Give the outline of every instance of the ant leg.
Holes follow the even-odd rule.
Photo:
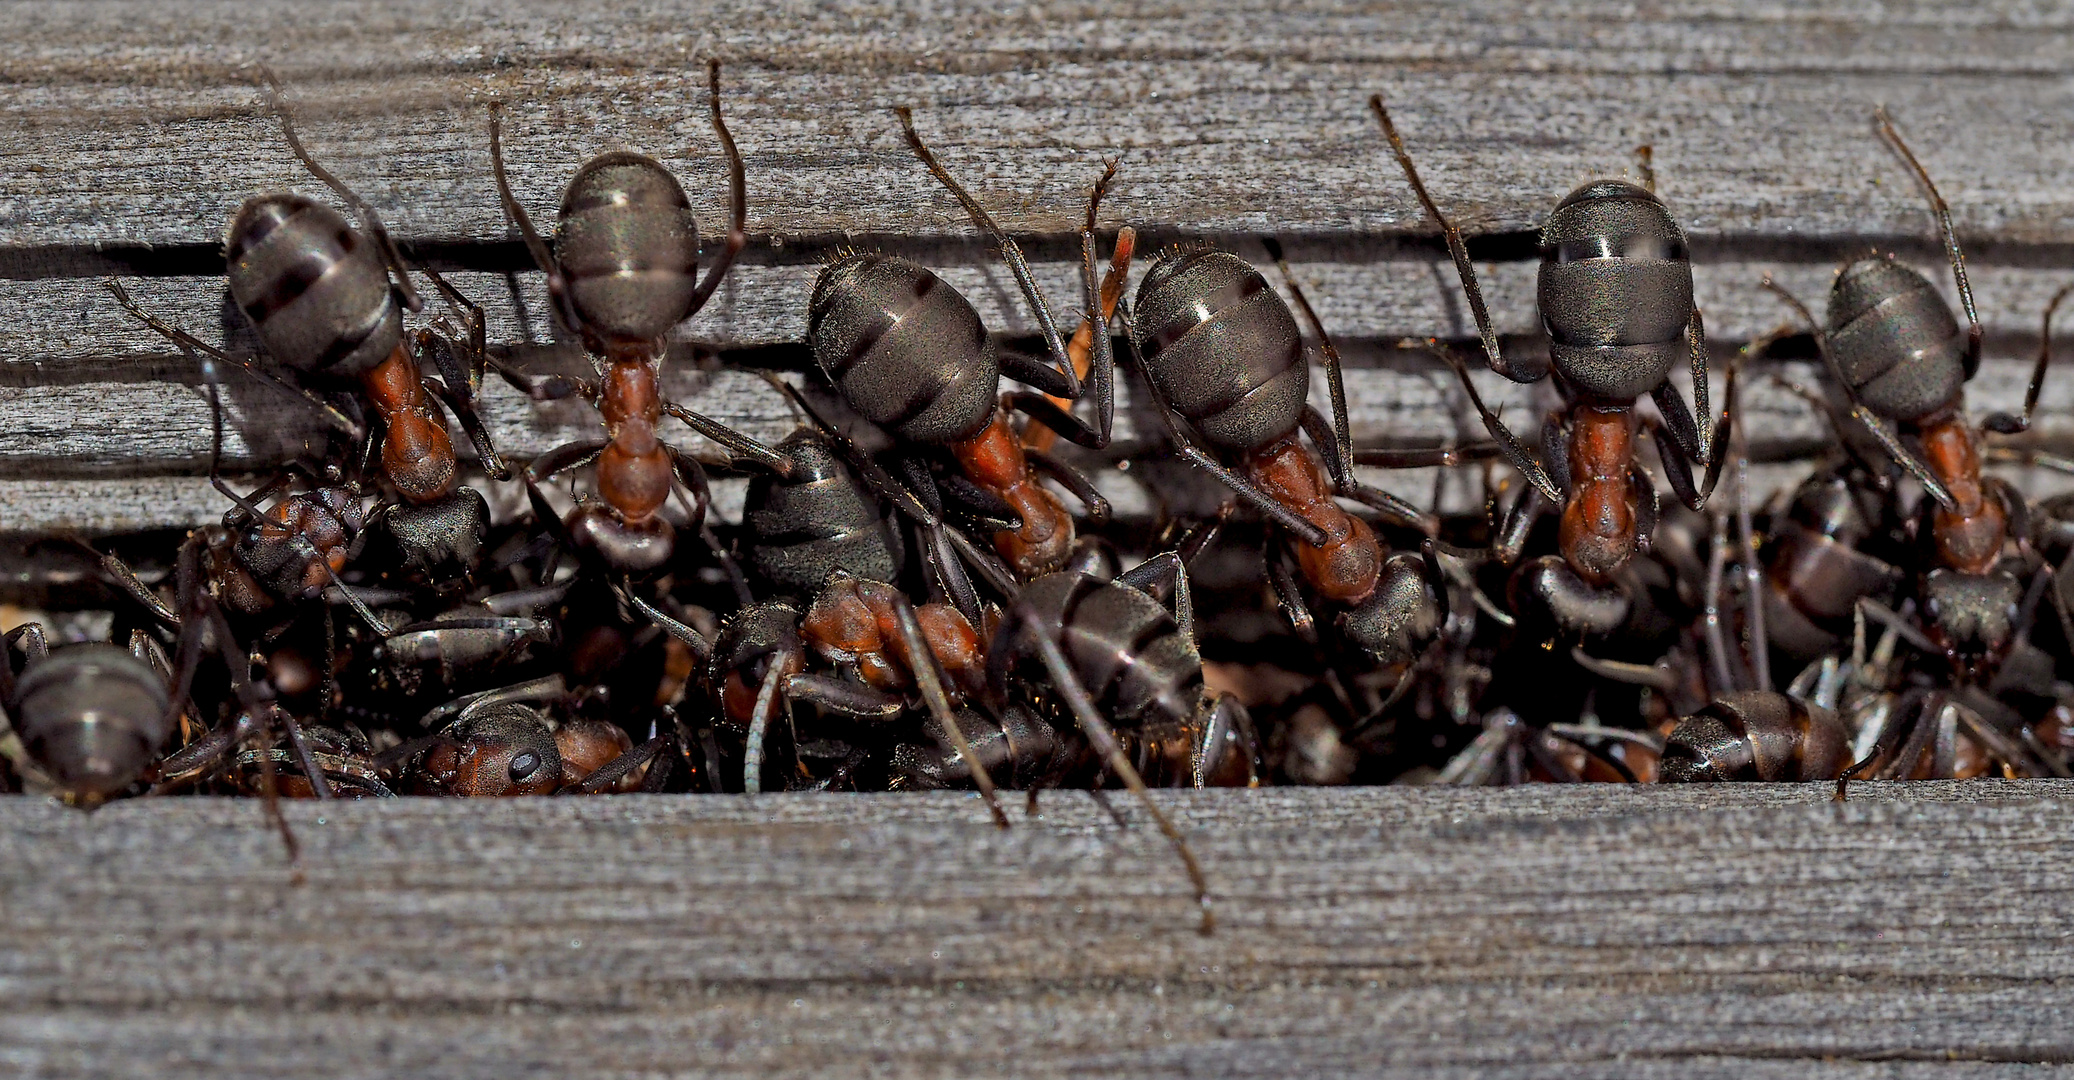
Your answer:
[[[1024,608],[1017,615],[1008,638],[1013,642],[1016,630],[1027,630],[1051,678],[1054,691],[1061,696],[1079,727],[1113,773],[1118,776],[1143,805],[1183,862],[1202,913],[1198,932],[1207,935],[1214,931],[1215,921],[1207,880],[1187,840],[1152,798],[1144,782],[1064,654],[1055,635],[1046,633],[1034,625],[1035,615]]]
[[[454,391],[443,382],[428,377],[421,380],[420,386],[457,420],[477,452],[480,466],[487,475],[500,482],[512,480],[513,472],[495,448],[486,427],[470,401]]]
[[[2059,774],[2053,770],[2051,762],[2030,752],[2028,747],[1998,732],[1973,710],[1962,707],[1955,709],[1957,723],[1964,726],[1967,736],[1987,750],[1990,757],[2003,763],[2004,767],[2028,777],[2040,777]]]
[[[1523,554],[1532,529],[1540,517],[1562,503],[1557,499],[1553,505],[1539,488],[1530,486],[1515,500],[1499,530],[1492,547],[1493,554],[1502,565],[1510,566],[1517,562]]]
[[[1883,104],[1875,109],[1874,120],[1878,132],[1902,158],[1928,197],[1952,271],[1968,324],[1968,345],[1964,360],[1964,370],[1968,380],[1976,373],[1980,361],[1984,331],[1977,313],[1965,266],[1965,261],[1956,238],[1949,208],[1929,175],[1899,134]]]
[[[220,362],[243,370],[256,379],[284,393],[301,398],[321,415],[326,422],[354,440],[366,437],[365,428],[311,391],[286,380],[249,359],[235,356],[209,345],[149,313],[136,303],[118,281],[109,278],[103,284],[126,311],[201,364],[203,380],[212,384],[216,381],[211,362]]]
[[[1744,573],[1746,650],[1752,668],[1754,687],[1760,690],[1773,689],[1769,650],[1769,636],[1763,599],[1765,586],[1757,536],[1750,507],[1748,475],[1749,459],[1747,432],[1730,421],[1725,424],[1729,450],[1737,463],[1734,488],[1739,554]],[[1729,374],[1725,409],[1730,415],[1741,410],[1735,382],[1737,368],[1732,363]]]
[[[756,599],[738,562],[721,544],[712,530],[710,523],[702,523],[698,534],[714,556],[728,578],[740,607],[748,607],[756,604]]]
[[[102,554],[84,541],[72,540],[78,545],[94,555],[102,569],[123,592],[145,607],[160,623],[177,632],[181,627],[181,619],[153,590],[142,581],[125,561],[112,553]]]
[[[450,389],[472,403],[479,393],[487,365],[486,325],[483,309],[456,289],[431,267],[421,267],[419,271],[430,279],[446,304],[460,320],[460,336],[465,338],[465,345],[446,335],[436,335],[451,346],[434,359]],[[458,351],[465,356],[465,362],[456,363],[453,354]],[[447,322],[443,316],[440,321],[443,325]]]
[[[577,331],[582,321],[575,310],[566,278],[548,246],[536,230],[528,215],[514,195],[509,184],[501,148],[502,101],[492,100],[490,104],[490,149],[494,176],[502,207],[508,218],[519,228],[526,246],[536,266],[546,275],[550,299],[558,320],[566,330]]]
[[[1487,786],[1496,774],[1505,751],[1513,744],[1514,728],[1519,722],[1509,711],[1500,710],[1485,718],[1484,729],[1472,743],[1454,756],[1434,777],[1432,784],[1448,786]]]
[[[1504,359],[1469,255],[1458,228],[1442,214],[1425,187],[1378,93],[1370,97],[1370,105],[1402,170],[1426,214],[1440,225],[1479,332],[1488,368],[1516,382],[1537,382],[1546,372],[1517,367]],[[1457,374],[1490,434],[1504,447],[1509,460],[1553,501],[1562,501],[1542,463],[1533,459],[1497,416],[1487,408],[1470,378],[1465,364],[1450,350],[1440,350],[1436,341],[1428,345],[1441,356]]]
[[[1653,163],[1653,147],[1648,144],[1637,145],[1634,152],[1640,186],[1652,194],[1656,194],[1656,178]]]
[[[694,531],[704,529],[708,510],[711,502],[711,493],[704,470],[696,460],[670,444],[662,444],[673,464],[676,475],[680,483],[691,492],[693,504],[688,517],[688,527]]]
[[[494,372],[507,384],[536,402],[553,402],[579,396],[594,405],[601,399],[601,392],[595,382],[578,377],[559,374],[533,375],[518,371],[507,364],[493,358],[485,358],[486,370]]]
[[[1353,475],[1344,450],[1333,446],[1336,437],[1316,410],[1306,406],[1300,419],[1302,427],[1316,445],[1324,452],[1335,493],[1358,501],[1430,537],[1438,534],[1439,522],[1435,516],[1420,510],[1402,498],[1359,482]]]
[[[792,460],[775,449],[728,426],[671,401],[664,401],[662,407],[665,413],[682,421],[699,434],[729,451],[737,459],[747,459],[783,478],[790,478],[794,468]]]
[[[743,159],[723,119],[721,108],[720,61],[710,60],[708,66],[709,97],[712,123],[728,161],[730,190],[730,228],[725,246],[694,291],[687,318],[701,310],[709,300],[747,242],[745,169]]]
[[[436,726],[451,728],[479,708],[503,704],[527,704],[559,701],[569,695],[562,675],[558,673],[507,686],[463,695],[433,708],[420,718],[418,727],[429,730]]]
[[[1228,469],[1189,435],[1157,389],[1148,382],[1154,412],[1158,414],[1179,454],[1229,488],[1275,522],[1313,546],[1323,546],[1327,539],[1322,529],[1302,517],[1244,478]],[[1137,345],[1133,320],[1128,303],[1120,303],[1119,310],[1135,361],[1144,370],[1144,359]]]
[[[1071,405],[1081,394],[1064,392],[1077,388],[1051,384],[1056,373],[1047,368],[1017,361],[1013,372],[1004,362],[1004,373],[1030,385],[1046,389],[1044,394],[1018,392],[1008,396],[1008,406],[1026,413],[1052,433],[1091,449],[1105,449],[1112,439],[1114,410],[1114,353],[1110,325],[1121,299],[1124,278],[1135,242],[1135,233],[1127,229],[1120,235],[1110,269],[1098,288],[1095,276],[1095,243],[1092,229],[1095,204],[1091,202],[1089,224],[1082,234],[1083,287],[1088,314],[1067,348],[1076,373],[1084,365],[1092,383],[1097,419],[1091,428],[1072,414]],[[1040,452],[1050,449],[1051,438],[1038,442],[1026,435],[1027,448]],[[1106,174],[1096,190],[1097,202],[1110,174]]]
[[[999,246],[1003,262],[1008,267],[1039,326],[1048,356],[1061,379],[1056,388],[1063,391],[1059,396],[1077,400],[1082,394],[1081,384],[1047,304],[1018,245],[1003,232],[984,207],[953,178],[921,139],[913,125],[911,109],[899,105],[894,111],[900,119],[907,142],[925,166],[958,201],[976,225],[991,236]]]
[[[300,726],[292,715],[265,698],[252,684],[250,676],[251,656],[238,642],[219,604],[205,592],[200,595],[197,615],[205,620],[198,625],[215,639],[217,652],[227,667],[232,691],[242,710],[255,717],[264,715],[267,719],[261,722],[262,728],[270,731],[274,720],[279,718],[317,800],[329,800],[333,794],[307,743]],[[277,806],[274,812],[284,833],[288,829],[284,818],[279,818]]]
[[[19,645],[24,653],[25,669],[40,662],[48,657],[49,648],[44,629],[40,623],[31,621],[22,624],[4,634],[4,640],[7,645]],[[10,701],[14,695],[10,687],[6,696]],[[11,675],[11,659],[6,665]]]
[[[1652,394],[1665,424],[1651,426],[1659,457],[1676,494],[1687,507],[1696,511],[1701,510],[1717,485],[1728,455],[1721,452],[1723,439],[1733,439],[1738,363],[1731,361],[1725,391],[1726,406],[1717,428],[1710,418],[1706,428],[1694,433],[1692,416],[1686,412],[1683,402],[1668,382],[1660,383]],[[1689,462],[1701,463],[1705,470],[1703,485],[1696,490]],[[1706,409],[1705,391],[1696,383],[1695,396],[1701,408]]]
[[[1093,449],[1105,449],[1112,441],[1106,428],[1088,426],[1057,403],[1053,396],[1033,391],[1016,391],[1005,395],[1007,407],[1026,414],[1046,431],[1081,446]],[[1043,452],[1043,448],[1029,445],[1026,441],[1025,451]],[[1014,377],[1004,366],[1004,373]],[[1113,415],[1108,422],[1113,423]]]
[[[664,753],[673,741],[673,736],[660,735],[624,752],[592,772],[582,782],[559,789],[556,795],[593,795],[606,791],[635,769],[654,761],[666,772],[672,759]],[[648,778],[644,776],[644,790]]]
[[[1285,616],[1300,639],[1315,646],[1321,640],[1315,618],[1303,598],[1299,585],[1282,555],[1281,545],[1271,540],[1262,550],[1263,563],[1268,581]]]
[[[573,442],[554,448],[535,457],[526,469],[527,478],[532,481],[546,480],[556,475],[591,464],[601,455],[607,444],[600,442]]]
[[[1919,709],[1914,712],[1914,718],[1909,737],[1896,756],[1881,772],[1881,778],[1899,780],[1910,779],[1918,767],[1925,752],[1931,750],[1943,712],[1950,707],[1939,694],[1932,693],[1924,695]]]
[[[626,583],[614,583],[614,592],[636,611],[674,639],[687,646],[692,652],[697,665],[702,668],[709,662],[712,654],[712,644],[694,628],[645,600]]]
[[[2051,358],[2051,329],[2054,316],[2061,303],[2070,293],[2074,293],[2074,285],[2067,285],[2056,291],[2046,307],[2042,320],[2040,349],[2026,392],[2023,412],[2020,417],[1998,412],[1989,415],[1984,422],[1985,428],[2003,434],[2015,434],[2027,430],[2033,416]]]
[[[1353,464],[1390,469],[1451,468],[1471,463],[1502,459],[1503,449],[1492,441],[1465,446],[1406,449],[1357,449],[1352,452]]]
[[[1892,741],[1904,724],[1903,715],[1914,701],[1908,698],[1902,703],[1902,707],[1888,710],[1882,720],[1871,747],[1861,759],[1853,763],[1841,772],[1837,778],[1831,801],[1840,802],[1847,801],[1847,784],[1865,774],[1884,756],[1892,751]]]
[[[1546,375],[1546,367],[1533,368],[1518,366],[1503,357],[1468,251],[1459,230],[1439,209],[1427,190],[1379,94],[1373,94],[1368,101],[1400,167],[1425,212],[1441,229],[1479,331],[1488,368],[1514,382],[1529,383],[1538,381]]]
[[[913,608],[904,594],[895,589],[892,594],[892,602],[904,649],[920,693],[950,746],[966,764],[976,787],[999,828],[1006,830],[1010,823],[997,797],[992,777],[960,727],[943,686],[945,676],[925,638]]]
[[[1099,288],[1086,299],[1090,309],[1066,346],[1077,375],[1094,378],[1098,425],[1093,433],[1105,448],[1113,425],[1113,341],[1097,339],[1107,335],[1124,289],[1136,243],[1135,230],[1125,225],[1116,235],[1109,266],[1103,273]],[[1110,158],[1092,193],[1082,239],[1084,283],[1093,279],[1095,236],[1099,203],[1115,173],[1117,161]],[[1059,430],[1048,422],[1036,430],[1025,429],[1024,442],[1030,449],[1049,450]],[[1071,398],[1056,396],[1046,399],[1076,425],[1070,414]]]
[[[1184,556],[1178,551],[1169,551],[1151,557],[1139,565],[1118,575],[1115,581],[1145,593],[1164,605],[1170,604],[1179,631],[1193,648],[1196,642],[1192,597]]]
[[[939,525],[922,528],[922,558],[933,594],[945,598],[976,626],[981,625],[980,603],[969,576],[965,574],[959,550],[953,543],[952,537],[959,534],[953,529]],[[1011,575],[1005,595],[1015,595]],[[998,587],[1002,582],[992,582]]]
[[[1717,510],[1711,517],[1713,525],[1704,586],[1703,615],[1704,636],[1712,675],[1712,695],[1719,695],[1741,689],[1736,674],[1730,667],[1721,601],[1728,542],[1726,515]]]
[[[198,532],[182,544],[176,557],[176,594],[181,630],[177,642],[168,711],[160,727],[169,731],[177,719],[179,711],[191,696],[193,681],[200,663],[204,636],[211,631],[202,621],[201,605],[211,602],[204,589],[200,564],[203,540]]]
[[[236,746],[258,733],[259,728],[249,716],[241,714],[231,722],[209,732],[193,742],[162,759],[158,765],[159,782],[153,789],[153,794],[160,793],[158,789],[198,778],[201,772],[219,761]]]
[[[1607,680],[1651,688],[1667,694],[1677,689],[1677,678],[1671,671],[1650,665],[1608,660],[1591,656],[1580,646],[1572,646],[1571,653],[1572,660],[1590,674]]]
[[[1301,314],[1319,340],[1324,357],[1329,391],[1333,412],[1332,438],[1333,447],[1328,452],[1328,462],[1335,478],[1351,478],[1348,457],[1352,443],[1350,422],[1343,380],[1341,359],[1335,345],[1296,280],[1285,258],[1279,240],[1270,236],[1262,239],[1267,252],[1278,268]],[[1314,432],[1313,442],[1322,442]]]
[[[281,124],[283,135],[292,152],[311,174],[332,190],[352,207],[362,226],[374,241],[387,267],[394,276],[393,286],[401,304],[413,313],[421,310],[424,302],[410,283],[399,253],[386,227],[370,204],[313,159],[299,140],[279,83],[270,68],[262,65],[259,69],[266,98]]]
[[[1855,405],[1851,416],[1863,424],[1893,459],[1898,464],[1923,486],[1926,494],[1949,512],[1956,512],[1956,501],[1937,474],[1901,440],[1883,418],[1864,405]]]
[[[1465,363],[1453,350],[1444,346],[1436,339],[1427,339],[1424,344],[1428,351],[1437,356],[1455,373],[1488,432],[1495,441],[1506,460],[1528,480],[1531,485],[1540,490],[1553,502],[1563,502],[1562,487],[1541,459],[1536,457],[1486,404],[1476,388]]]
[[[830,675],[805,673],[785,677],[782,696],[789,702],[810,704],[845,717],[884,724],[899,719],[906,710],[906,701],[899,695]]]
[[[939,478],[932,478],[923,462],[903,455],[898,465],[912,489],[941,514],[946,505],[953,504],[972,520],[965,524],[983,531],[1013,530],[1021,528],[1022,518],[1013,506],[996,494],[980,486],[959,472],[950,472]]]
[[[1026,448],[1024,452],[1027,460],[1039,472],[1053,479],[1082,502],[1092,523],[1098,527],[1108,524],[1111,509],[1108,500],[1102,496],[1091,479],[1082,471],[1044,451]]]

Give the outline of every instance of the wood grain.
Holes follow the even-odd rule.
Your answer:
[[[305,849],[298,885],[255,802],[132,801],[87,816],[27,799],[0,800],[1,1041],[13,1069],[31,1075],[728,1075],[786,1073],[1267,1076],[1272,1075],[1915,1076],[1942,1062],[2069,1062],[2066,871],[2055,853],[2073,823],[2064,782],[1863,785],[1840,807],[1821,788],[1274,791],[1166,795],[1212,875],[1220,930],[1199,938],[1178,864],[1131,804],[1121,831],[1085,795],[1056,793],[1002,834],[971,797],[645,797],[476,804],[417,800],[289,808]]]
[[[1214,12],[1149,3],[1006,10],[895,5],[511,5],[85,4],[0,10],[0,71],[8,78],[11,136],[0,161],[0,309],[20,313],[0,353],[0,529],[68,531],[134,520],[106,479],[191,478],[206,469],[211,427],[197,369],[112,305],[99,281],[120,276],[151,309],[237,351],[253,344],[221,289],[220,232],[237,201],[259,190],[317,187],[292,159],[254,88],[258,63],[280,71],[311,148],[374,202],[415,254],[448,271],[488,312],[492,343],[520,364],[554,368],[579,362],[555,342],[541,286],[496,204],[487,160],[487,103],[506,103],[513,185],[543,221],[573,168],[596,151],[624,145],[655,153],[680,173],[709,230],[725,210],[717,147],[703,113],[702,59],[724,59],[728,116],[749,163],[752,245],[714,305],[682,330],[667,389],[693,407],[768,438],[792,423],[761,382],[724,373],[748,365],[803,368],[804,299],[819,261],[845,245],[896,250],[940,267],[1001,333],[1033,327],[990,249],[902,146],[889,107],[914,104],[922,131],[1037,258],[1039,276],[1062,315],[1078,306],[1071,231],[1102,158],[1121,157],[1124,172],[1103,221],[1141,228],[1147,249],[1197,236],[1259,258],[1259,236],[1277,234],[1350,361],[1357,434],[1370,440],[1433,441],[1462,431],[1461,401],[1428,357],[1398,349],[1400,339],[1473,337],[1450,267],[1383,149],[1363,100],[1385,92],[1441,200],[1472,235],[1499,330],[1536,349],[1531,230],[1559,194],[1590,176],[1632,171],[1631,148],[1651,143],[1663,191],[1693,236],[1700,299],[1721,352],[1780,324],[1785,310],[1757,284],[1768,273],[1813,303],[1840,259],[1894,250],[1944,280],[1919,192],[1867,123],[1872,104],[1892,107],[1949,199],[1972,257],[1992,361],[1970,391],[1977,410],[2017,405],[2046,297],[2074,275],[2074,192],[2064,72],[2074,56],[2063,13],[2013,4],[1972,8],[1677,4],[1648,9],[1565,1],[1522,14],[1502,5],[1230,7]],[[226,456],[236,469],[265,468],[298,455],[322,433],[297,401],[234,378]],[[589,431],[580,407],[538,407],[497,386],[485,406],[499,443],[521,458]],[[1778,448],[1819,444],[1826,429],[1791,396],[1753,384],[1748,425]],[[2038,443],[2074,447],[2074,390],[2049,383]],[[1516,419],[1545,399],[1492,379],[1485,388]],[[1431,492],[1430,475],[1372,477],[1406,496]],[[163,521],[192,525],[215,510],[176,501]],[[1126,410],[1122,450],[1143,449]]]

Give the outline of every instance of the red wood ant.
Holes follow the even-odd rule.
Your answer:
[[[747,242],[744,162],[722,118],[719,62],[708,65],[711,120],[729,163],[731,218],[725,245],[702,279],[697,275],[698,225],[680,183],[663,165],[644,155],[622,152],[599,154],[580,168],[563,195],[553,247],[543,240],[509,186],[501,148],[501,109],[492,105],[491,157],[503,211],[519,228],[536,265],[545,273],[559,323],[579,335],[599,374],[595,381],[554,378],[521,383],[537,398],[578,393],[597,406],[607,437],[605,443],[570,443],[537,457],[526,472],[529,484],[593,462],[597,467],[596,501],[582,500],[562,522],[568,540],[621,575],[644,574],[663,566],[675,549],[675,527],[658,513],[678,481],[694,496],[693,529],[701,523],[710,495],[699,463],[657,437],[664,414],[675,417],[736,455],[784,476],[792,469],[785,455],[661,396],[656,377],[669,330],[703,309]],[[544,521],[556,518],[535,490],[533,504]]]

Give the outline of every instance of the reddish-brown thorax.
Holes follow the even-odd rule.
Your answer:
[[[809,608],[800,625],[801,637],[818,653],[831,661],[856,663],[860,676],[869,684],[882,690],[905,691],[914,687],[915,658],[909,654],[896,614],[893,585],[845,576],[831,581]],[[946,675],[945,688],[954,701],[983,684],[985,664],[978,635],[962,613],[947,604],[925,603],[914,608],[924,642]]]
[[[1048,573],[1064,563],[1074,542],[1074,523],[1058,499],[1042,486],[1027,460],[1024,449],[1003,410],[996,408],[986,428],[970,439],[951,443],[949,448],[967,477],[975,484],[1006,501],[1021,517],[1021,529],[995,533],[994,548],[1017,574],[1026,579]]]
[[[1990,571],[2001,555],[2007,535],[2007,514],[2000,499],[1988,493],[1982,481],[1981,462],[1974,430],[1960,413],[1956,411],[1923,424],[1919,430],[1926,463],[1948,490],[1956,506],[1956,511],[1937,506],[1932,517],[1933,542],[1941,564],[1960,573],[1984,574]]]
[[[1315,545],[1291,539],[1302,577],[1325,599],[1354,606],[1370,598],[1378,585],[1382,559],[1382,548],[1368,523],[1342,509],[1333,498],[1323,463],[1293,435],[1248,454],[1241,465],[1246,476],[1274,499],[1325,533],[1325,544]]]
[[[602,381],[599,407],[609,439],[597,462],[598,496],[628,523],[639,523],[653,516],[668,498],[672,479],[671,461],[655,432],[663,414],[653,365],[643,357],[616,357],[608,361]]]
[[[456,461],[447,428],[424,391],[418,366],[406,347],[400,344],[386,359],[362,375],[364,392],[386,428],[381,449],[382,471],[405,499],[416,504],[432,501],[452,493],[456,482]]]
[[[1570,494],[1559,524],[1559,545],[1566,562],[1581,578],[1594,585],[1606,586],[1637,552],[1635,492],[1631,483],[1634,421],[1629,407],[1583,405],[1573,411],[1569,454]]]

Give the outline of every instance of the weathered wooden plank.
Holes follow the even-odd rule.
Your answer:
[[[1841,808],[1820,788],[1267,791],[1161,797],[1189,831],[1217,891],[1218,934],[1199,938],[1179,866],[1133,805],[1117,802],[1134,827],[1120,831],[1083,794],[1046,795],[1041,818],[998,833],[971,797],[646,797],[474,804],[423,801],[289,808],[307,852],[296,885],[256,803],[193,799],[118,804],[89,817],[27,799],[0,800],[1,1032],[7,1061],[30,1075],[657,1075],[856,1071],[896,1077],[986,1072],[1170,1075],[1763,1075],[1915,1075],[1911,1061],[2068,1062],[2066,916],[2067,783],[1866,784]]]
[[[26,315],[1,346],[0,484],[43,484],[32,498],[0,500],[6,527],[35,530],[128,519],[100,511],[102,476],[193,475],[205,466],[210,427],[196,372],[113,306],[96,279],[116,273],[151,307],[233,347],[250,345],[212,274],[223,220],[243,195],[276,186],[312,189],[257,103],[249,64],[268,61],[285,75],[312,146],[426,252],[486,304],[494,343],[509,349],[551,340],[538,275],[527,272],[495,202],[486,158],[486,101],[507,102],[514,184],[540,216],[578,161],[611,144],[651,149],[681,171],[709,228],[721,218],[717,152],[703,118],[698,58],[726,58],[730,116],[750,162],[754,243],[728,286],[684,336],[724,351],[798,342],[808,281],[819,259],[846,243],[890,248],[938,264],[1001,331],[1031,326],[986,246],[905,152],[887,107],[913,102],[932,141],[1040,258],[1039,273],[1060,310],[1076,306],[1067,235],[1100,157],[1120,153],[1126,166],[1106,219],[1143,228],[1148,247],[1197,234],[1252,252],[1258,233],[1278,233],[1352,361],[1358,432],[1367,438],[1432,439],[1456,430],[1459,405],[1428,363],[1394,350],[1399,338],[1469,336],[1457,288],[1361,106],[1367,91],[1388,91],[1440,197],[1474,234],[1501,331],[1534,333],[1530,229],[1557,194],[1594,173],[1626,171],[1635,142],[1654,144],[1665,193],[1695,236],[1700,296],[1716,340],[1729,345],[1776,326],[1782,308],[1756,285],[1766,272],[1816,301],[1836,260],[1872,246],[1937,269],[1918,193],[1865,125],[1872,102],[1894,106],[1951,200],[1972,252],[1993,361],[1971,390],[1976,409],[2014,406],[2044,300],[2074,269],[2061,81],[2073,55],[2058,14],[2014,6],[1983,10],[1677,6],[1644,12],[1570,2],[1519,14],[1481,5],[1207,13],[1135,4],[1000,13],[860,4],[810,10],[750,5],[625,11],[605,5],[534,5],[488,11],[371,4],[319,13],[289,3],[142,11],[102,3],[0,15],[14,137],[1,156],[0,307]],[[317,436],[306,410],[270,391],[247,385],[231,392],[229,458],[245,468],[281,461]],[[689,404],[765,436],[791,423],[755,379],[697,374],[678,361],[668,388]],[[580,407],[536,407],[497,387],[485,407],[500,442],[522,457],[588,430]],[[1786,446],[1819,440],[1822,427],[1791,397],[1752,387],[1750,426]],[[2041,442],[2074,441],[2074,389],[2048,386]],[[1536,399],[1491,380],[1509,415],[1523,416]],[[1431,487],[1424,475],[1383,479],[1408,495]],[[806,363],[783,348],[756,362]],[[1121,446],[1137,448],[1128,411]]]
[[[1300,223],[1335,233],[1400,228],[1417,217],[1406,191],[1389,177],[1363,98],[1388,91],[1437,183],[1478,231],[1530,228],[1555,196],[1590,174],[1622,168],[1634,143],[1655,144],[1667,192],[1699,233],[1851,236],[1918,231],[1917,197],[1865,128],[1870,106],[1884,101],[1905,117],[1968,227],[2026,243],[2067,241],[2074,205],[2061,185],[2072,155],[2064,72],[2074,55],[2063,12],[2012,4],[1991,7],[1677,4],[1641,11],[1615,4],[1369,6],[1255,4],[1212,11],[1145,3],[998,11],[872,3],[659,5],[636,12],[595,2],[474,9],[374,3],[313,13],[303,4],[70,5],[62,15],[16,9],[0,45],[22,121],[8,154],[27,167],[5,171],[9,230],[19,244],[209,244],[243,192],[305,182],[252,102],[250,64],[276,64],[306,111],[312,142],[414,235],[500,238],[505,232],[488,184],[484,100],[509,103],[514,180],[527,203],[545,209],[575,164],[609,141],[643,146],[682,164],[704,209],[720,206],[716,149],[701,112],[699,59],[728,59],[731,112],[758,186],[757,230],[790,236],[963,231],[907,156],[885,109],[906,102],[1016,227],[1057,233],[1077,211],[1061,202],[1106,153],[1133,159],[1132,218],[1239,232]],[[94,176],[95,184],[52,184],[51,173]]]

